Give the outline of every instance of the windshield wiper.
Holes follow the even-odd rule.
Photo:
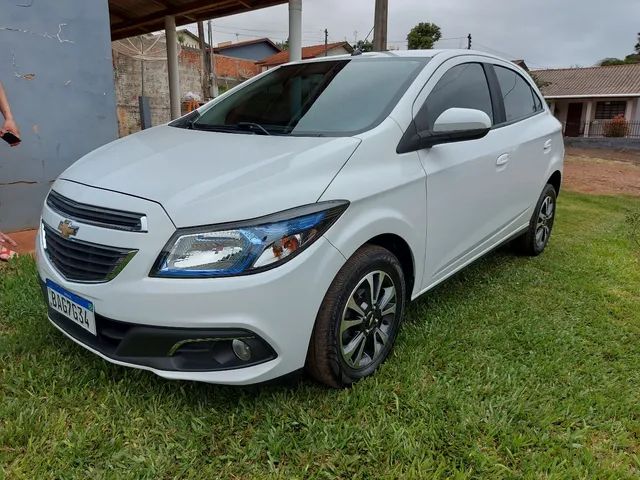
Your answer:
[[[236,124],[223,125],[225,124],[212,125],[208,124],[192,123],[190,128],[197,130],[232,133],[242,131],[248,131],[255,134],[271,136],[271,133],[258,123],[250,122],[239,122]]]
[[[238,122],[235,126],[242,128],[245,128],[252,131],[256,132],[260,132],[264,135],[270,136],[272,134],[261,125],[257,123],[253,122]]]

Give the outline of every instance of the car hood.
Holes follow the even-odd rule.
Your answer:
[[[86,155],[65,171],[60,178],[100,188],[137,196],[160,203],[178,227],[193,226],[248,219],[315,202],[356,149],[361,140],[349,137],[334,138],[255,135],[198,131],[166,126],[160,126],[126,137],[106,145]]]

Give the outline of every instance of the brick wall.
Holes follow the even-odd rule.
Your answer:
[[[149,97],[152,125],[158,125],[170,121],[168,74],[166,61],[141,61],[113,50],[113,55],[115,88],[117,103],[117,111],[120,137],[140,130],[139,102],[138,98],[142,93],[142,69],[144,69],[144,94]],[[180,97],[190,91],[202,96],[200,51],[182,47],[179,58]]]
[[[142,61],[113,50],[114,77],[117,105],[119,135],[124,136],[141,130],[138,97],[142,94]],[[168,76],[167,78],[167,61],[144,61],[144,94],[149,97],[152,125],[157,125],[168,122],[170,118]],[[179,74],[181,99],[187,92],[193,92],[203,98],[202,85],[202,63],[200,50],[182,47],[179,56]],[[259,73],[259,68],[251,61],[216,55],[216,70],[220,91],[224,91]]]

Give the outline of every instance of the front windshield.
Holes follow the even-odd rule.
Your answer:
[[[370,129],[382,121],[386,117],[426,62],[427,58],[361,58],[341,59],[291,65],[280,67],[222,99],[186,125],[182,123],[175,126],[187,126],[193,129],[274,135],[325,136],[348,136]]]

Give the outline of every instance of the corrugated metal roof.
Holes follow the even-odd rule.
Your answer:
[[[581,68],[537,70],[531,72],[543,85],[541,89],[544,96],[548,98],[578,96],[620,96],[624,95],[633,96],[640,96],[640,64],[621,65]]]
[[[174,15],[177,26],[188,24],[201,20],[206,20],[245,12],[275,5],[287,3],[288,0],[151,0],[109,0],[109,7],[112,41],[132,36],[158,31],[164,29],[164,17]]]

